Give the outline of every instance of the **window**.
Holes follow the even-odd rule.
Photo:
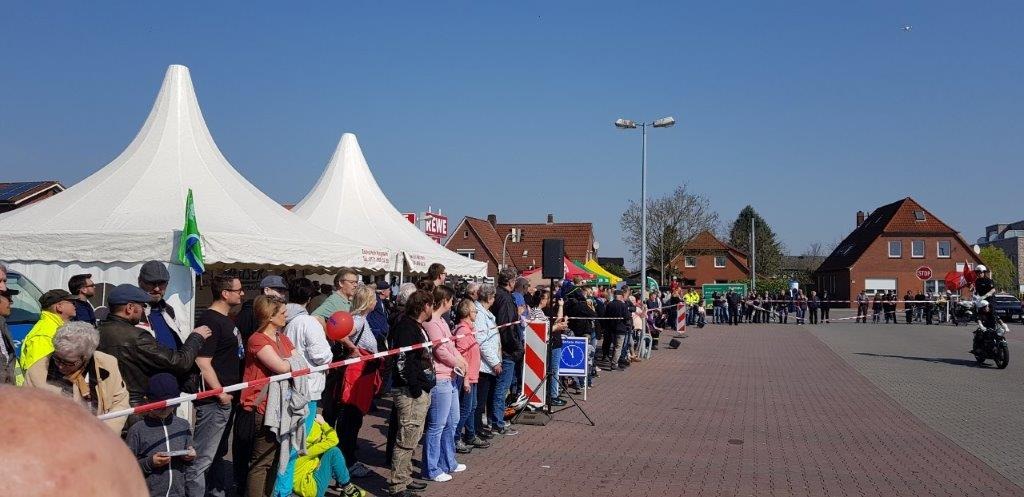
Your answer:
[[[697,262],[697,258],[693,256],[685,256],[684,259],[684,267],[691,268],[697,267],[696,266]]]
[[[912,240],[912,258],[923,258],[925,255],[925,242],[922,240]]]
[[[464,230],[463,234],[463,238],[465,239],[468,238],[468,234],[469,234],[468,230]]]
[[[918,221],[925,221],[926,218],[923,210],[916,210],[918,211],[914,211],[915,220]]]
[[[902,258],[902,241],[889,241],[888,248],[888,258]]]
[[[897,290],[896,279],[887,279],[867,278],[865,281],[865,294],[868,296],[872,296],[877,294],[881,295],[891,291],[895,292]]]
[[[475,255],[475,250],[471,249],[458,249],[457,252],[460,256],[461,255],[470,259],[474,259]]]
[[[951,257],[951,246],[950,241],[947,240],[937,241],[937,256],[940,258],[947,258]]]
[[[724,256],[715,256],[714,261],[714,267],[717,268],[725,268],[726,266],[726,257]]]
[[[924,290],[927,294],[929,292],[935,294],[944,293],[946,290],[945,280],[934,280],[928,280],[924,282]]]

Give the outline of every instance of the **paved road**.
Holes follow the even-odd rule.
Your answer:
[[[681,350],[660,350],[653,360],[635,365],[627,372],[604,372],[585,407],[598,426],[590,428],[579,414],[568,410],[546,427],[520,426],[521,435],[500,440],[495,447],[459,457],[470,469],[446,483],[431,483],[424,496],[458,495],[517,496],[526,495],[669,496],[970,495],[1024,495],[1024,490],[894,400],[843,359],[862,350],[851,341],[850,352],[835,353],[816,334],[839,349],[842,327],[826,330],[806,326],[750,325],[735,327],[710,327],[689,332]],[[383,439],[380,419],[370,418],[362,431],[372,445],[363,451],[367,462],[383,475]],[[859,356],[866,360],[922,367],[935,365],[926,361]],[[379,495],[383,481],[379,477],[358,481]],[[982,372],[1010,376],[1014,370]],[[1019,420],[1020,414],[1007,411],[1006,416]]]
[[[1009,337],[1011,357],[1010,364],[1004,371],[993,367],[979,368],[968,351],[971,347],[971,327],[913,325],[879,326],[868,324],[845,323],[807,328],[859,372],[929,426],[947,436],[1018,485],[1024,485],[1024,385],[1021,376],[1024,371],[1024,343],[1021,325],[1012,325]]]

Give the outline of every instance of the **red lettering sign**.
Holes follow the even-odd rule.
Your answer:
[[[927,266],[922,266],[916,269],[916,276],[921,280],[927,280],[931,279],[932,275],[932,269]]]
[[[440,214],[428,212],[424,214],[424,232],[431,238],[437,241],[439,241],[448,235],[448,218]]]

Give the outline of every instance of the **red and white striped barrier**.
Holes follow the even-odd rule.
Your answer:
[[[686,332],[686,307],[684,303],[679,303],[676,305],[677,309],[677,314],[675,326],[677,332],[681,334]]]
[[[547,350],[548,346],[549,321],[529,321],[524,333],[525,339],[525,344],[524,360],[521,390],[527,398],[529,405],[539,407],[546,405],[547,387],[547,382],[552,380],[546,377],[548,358]]]
[[[187,402],[204,399],[216,396],[222,393],[229,393],[243,390],[247,388],[263,386],[273,382],[283,381],[316,372],[320,372],[369,360],[379,359],[397,354],[430,347],[449,342],[467,335],[456,335],[449,338],[443,338],[380,352],[375,354],[347,359],[333,362],[319,366],[284,373],[257,380],[239,383],[215,389],[207,390],[192,394],[184,394],[176,398],[144,404],[127,409],[111,412],[97,416],[101,421],[136,414],[141,414],[150,411],[178,405]],[[482,331],[487,331],[520,324],[516,321]]]

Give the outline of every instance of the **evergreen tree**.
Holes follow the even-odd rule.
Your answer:
[[[984,264],[991,272],[991,277],[997,289],[1013,294],[1017,294],[1015,285],[1016,277],[1016,270],[1015,266],[1002,250],[994,246],[987,246],[982,248],[979,256]]]
[[[732,224],[729,231],[729,243],[735,247],[751,255],[750,233],[751,219],[754,219],[756,259],[756,270],[758,275],[777,276],[781,267],[783,251],[783,247],[777,239],[776,235],[769,225],[749,204],[741,210],[737,218]]]

